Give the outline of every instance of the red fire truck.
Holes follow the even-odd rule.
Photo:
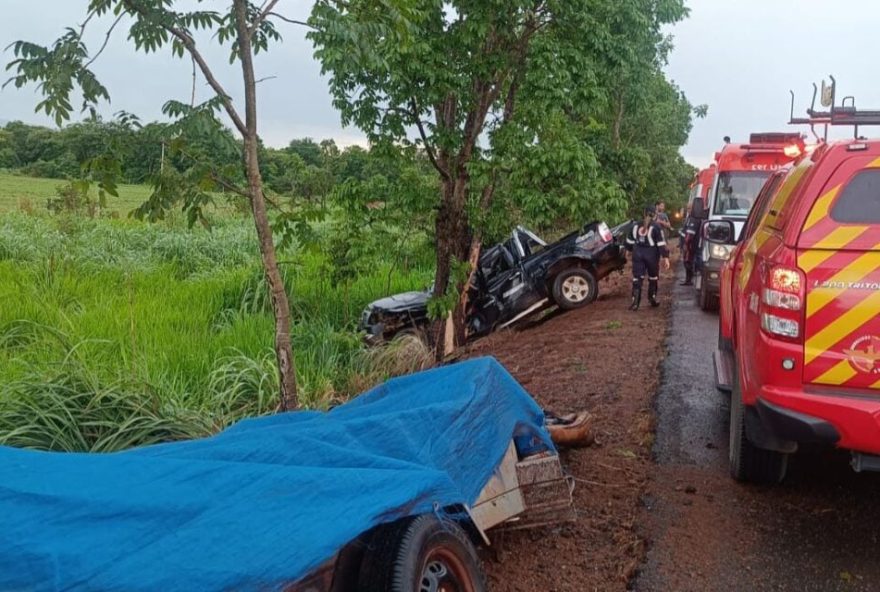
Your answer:
[[[880,470],[880,234],[880,140],[865,140],[859,136],[859,126],[880,125],[880,111],[858,111],[853,105],[835,106],[832,87],[829,112],[808,111],[811,123],[856,126],[855,139],[821,144],[783,173],[774,175],[758,198],[741,241],[725,269],[719,349],[715,356],[718,387],[731,390],[730,453],[731,474],[737,479],[772,483],[784,478],[788,456],[805,443],[819,443],[851,451],[854,470]],[[737,237],[732,220],[718,220],[707,223],[707,236],[733,249]]]
[[[771,174],[789,164],[805,151],[805,142],[800,133],[752,133],[748,143],[741,144],[726,142],[722,150],[715,154],[716,164],[714,179],[704,203],[705,208],[704,217],[710,220],[727,220],[733,222],[735,232],[734,236],[738,236],[751,209],[753,201]],[[697,303],[704,310],[717,310],[721,267],[730,256],[731,246],[707,239],[704,233],[698,260],[695,286]]]

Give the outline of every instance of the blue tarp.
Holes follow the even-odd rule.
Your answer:
[[[540,408],[499,363],[485,357],[390,381],[329,412],[296,412],[243,421],[211,438],[158,445],[112,454],[51,453],[0,447],[0,590],[63,590],[188,591],[277,589],[308,574],[350,540],[376,524],[454,504],[474,502],[502,458],[512,436],[519,447],[552,448]]]

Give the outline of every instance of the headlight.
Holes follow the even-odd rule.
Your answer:
[[[722,244],[714,243],[710,243],[710,257],[716,259],[725,260],[729,259],[732,250],[731,246]]]

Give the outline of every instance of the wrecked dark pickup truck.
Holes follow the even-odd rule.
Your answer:
[[[626,262],[623,239],[632,222],[627,222],[611,229],[603,222],[591,222],[578,230],[549,245],[528,229],[518,226],[506,241],[483,250],[472,282],[467,319],[470,336],[481,336],[508,325],[536,311],[555,305],[564,310],[578,309],[594,301],[598,295],[598,282],[614,271],[622,270]],[[428,326],[427,302],[431,295],[430,290],[393,295],[373,302],[363,311],[359,324],[369,343],[382,343],[402,333],[423,331]]]

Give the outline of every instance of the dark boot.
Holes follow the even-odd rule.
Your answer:
[[[693,286],[693,268],[686,268],[686,277],[684,281],[680,282],[680,286]]]
[[[640,304],[642,287],[641,286],[641,281],[635,279],[633,283],[632,294],[632,301],[630,306],[630,310],[635,311],[639,309]]]
[[[661,304],[656,299],[658,288],[658,280],[649,280],[648,285],[648,299],[652,307],[657,307]]]

